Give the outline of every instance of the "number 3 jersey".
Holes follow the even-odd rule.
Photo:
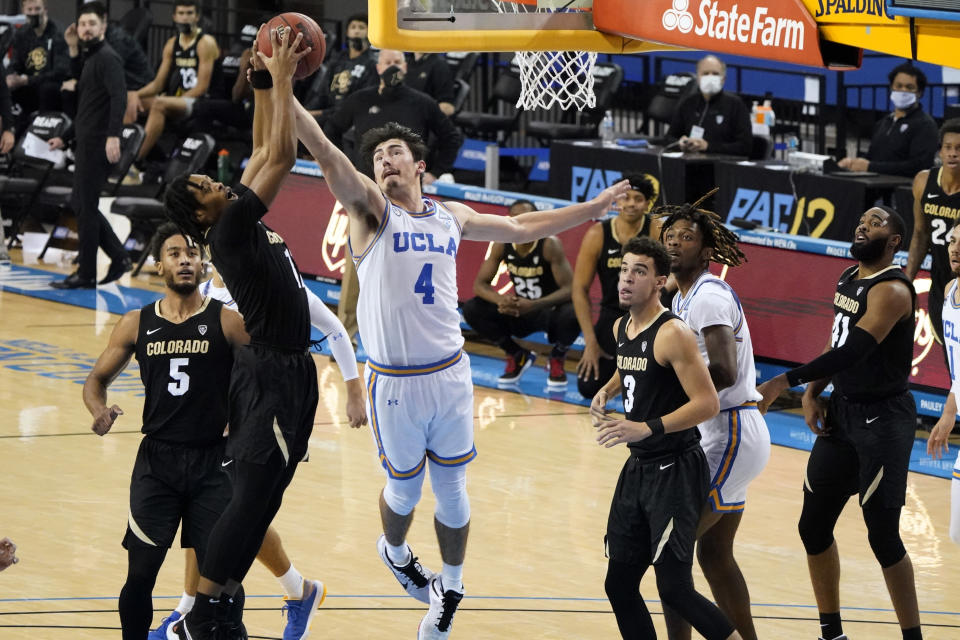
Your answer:
[[[640,422],[661,418],[687,403],[689,399],[672,367],[664,367],[657,362],[654,356],[654,344],[658,332],[665,323],[679,317],[665,309],[652,323],[631,339],[627,337],[627,328],[631,318],[629,313],[622,317],[618,328],[616,361],[620,378],[625,415],[628,420]],[[641,441],[628,443],[631,452],[642,460],[653,460],[680,453],[698,445],[700,438],[699,430],[694,427],[686,430],[651,436]]]
[[[864,358],[833,376],[832,381],[836,392],[856,402],[869,402],[902,393],[908,390],[908,379],[911,372],[915,323],[913,313],[908,317],[898,320],[884,339]],[[898,279],[908,287],[915,307],[916,303],[916,293],[911,282],[899,267],[893,265],[866,278],[860,278],[858,264],[844,270],[839,280],[834,300],[835,317],[831,339],[831,348],[838,348],[844,344],[850,332],[867,312],[867,297],[870,289],[880,283]]]
[[[233,362],[233,351],[222,332],[221,321],[222,303],[206,297],[203,305],[195,314],[180,324],[175,324],[160,316],[160,300],[142,308],[135,351],[146,393],[143,412],[142,432],[161,441],[192,446],[208,446],[221,441],[227,422],[227,405],[230,373]]]
[[[440,361],[458,352],[464,343],[460,327],[456,273],[456,258],[462,230],[454,214],[440,203],[424,197],[424,211],[409,212],[387,201],[380,225],[369,245],[359,255],[350,250],[356,265],[360,287],[357,318],[362,343],[370,357],[376,363],[398,366],[423,365]]]

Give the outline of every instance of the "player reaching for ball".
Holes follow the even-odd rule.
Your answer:
[[[312,51],[308,47],[298,51],[304,36],[285,27],[269,30],[272,57],[259,52],[252,59],[251,84],[255,91],[253,151],[236,192],[204,175],[183,175],[171,182],[164,197],[166,213],[188,239],[209,247],[212,262],[234,296],[252,342],[237,353],[229,382],[229,433],[223,467],[232,476],[233,496],[210,533],[195,602],[190,612],[169,629],[175,636],[186,640],[247,638],[242,622],[243,600],[242,581],[253,562],[268,527],[279,508],[282,496],[307,448],[318,400],[317,371],[309,352],[309,308],[302,279],[283,238],[260,222],[295,162],[296,138],[292,77],[299,63]]]

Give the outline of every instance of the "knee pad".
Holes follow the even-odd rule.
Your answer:
[[[384,500],[390,509],[399,516],[405,516],[411,513],[420,500],[423,480],[423,472],[412,478],[406,479],[388,478],[383,491]]]
[[[454,529],[462,528],[467,525],[470,519],[470,505],[466,487],[466,469],[465,465],[449,467],[430,462],[431,485],[436,498],[436,519],[445,526]]]
[[[900,508],[865,509],[863,513],[868,532],[868,540],[872,550],[881,567],[885,569],[890,567],[902,560],[906,553],[899,531]]]

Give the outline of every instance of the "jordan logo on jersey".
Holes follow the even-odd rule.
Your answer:
[[[414,232],[398,232],[393,234],[394,244],[393,246],[396,253],[402,253],[407,251],[422,252],[426,251],[450,255],[455,258],[457,253],[457,246],[453,237],[449,238],[445,247],[441,238],[437,243],[432,233]]]

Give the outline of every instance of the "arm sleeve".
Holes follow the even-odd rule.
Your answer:
[[[437,103],[431,99],[432,105],[429,118],[430,128],[436,136],[436,150],[434,156],[433,167],[427,167],[428,171],[438,176],[444,173],[451,172],[459,150],[463,140],[460,132],[450,119],[441,111]]]
[[[333,355],[340,369],[345,382],[359,377],[357,363],[350,339],[345,328],[334,313],[308,288],[306,290],[309,307],[311,324],[324,334]]]
[[[858,363],[866,357],[877,347],[878,343],[870,333],[859,327],[854,327],[850,331],[846,341],[842,346],[828,351],[805,365],[792,369],[785,374],[791,387],[808,382],[828,378]]]
[[[126,86],[123,67],[119,57],[109,56],[103,56],[102,80],[110,97],[107,135],[120,137],[123,126],[123,119],[127,101]]]
[[[923,118],[911,137],[907,158],[903,160],[879,161],[870,161],[868,170],[880,173],[896,175],[913,176],[920,171],[932,166],[937,152],[939,135],[935,122],[928,118]]]

